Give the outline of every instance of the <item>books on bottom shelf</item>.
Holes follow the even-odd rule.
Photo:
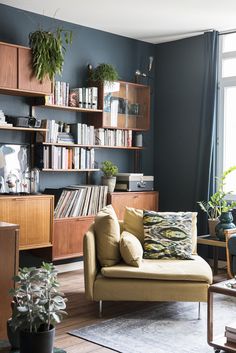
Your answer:
[[[227,343],[233,344],[232,343],[236,345],[236,321],[234,324],[225,326],[225,336],[227,340]]]
[[[106,206],[107,200],[108,187],[99,185],[72,185],[64,188],[58,201],[55,209],[54,214],[55,218],[59,218],[74,217],[94,215],[101,209]]]

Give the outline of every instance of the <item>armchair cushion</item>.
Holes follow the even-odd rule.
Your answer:
[[[99,261],[101,266],[112,266],[120,262],[120,257],[119,243],[120,239],[120,226],[115,212],[112,206],[108,205],[98,212],[95,218],[95,225],[94,223],[96,244],[97,257]]]
[[[124,215],[124,230],[131,233],[137,237],[141,243],[142,245],[144,241],[144,236],[143,217],[143,210],[133,208],[129,207],[126,207]]]
[[[137,237],[140,241],[143,246],[144,241],[144,237],[143,216],[143,210],[129,207],[126,207],[124,217],[124,221],[123,225],[125,230],[131,233]],[[192,216],[192,228],[191,232],[192,236],[192,254],[195,255],[197,254],[197,212],[191,212]],[[170,213],[168,212],[162,212],[162,215]]]
[[[111,278],[141,279],[173,281],[188,281],[195,282],[193,281],[212,283],[212,272],[210,267],[203,258],[197,255],[193,255],[193,260],[156,260],[144,259],[139,267],[135,267],[122,263],[116,265],[111,267],[102,267],[101,272],[104,277]]]
[[[164,213],[152,211],[144,211],[143,215],[144,233],[144,258],[149,259],[183,259],[181,260],[191,259],[192,249],[192,212],[176,212]]]
[[[126,264],[131,266],[138,267],[141,265],[142,261],[143,253],[143,249],[141,244],[139,240],[132,234],[126,231],[123,231],[121,235],[120,246],[120,250],[121,256],[124,261]]]

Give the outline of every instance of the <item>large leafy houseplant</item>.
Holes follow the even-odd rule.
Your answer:
[[[43,263],[40,268],[24,268],[20,269],[18,275],[14,277],[16,288],[10,290],[10,294],[13,296],[12,317],[9,322],[9,325],[20,334],[20,347],[21,345],[22,333],[32,337],[31,340],[36,341],[37,337],[37,333],[47,332],[52,331],[54,323],[59,323],[66,312],[64,311],[66,307],[66,299],[63,294],[58,291],[59,284],[57,278],[57,272],[53,264]],[[47,352],[46,347],[41,347],[44,349],[43,353]],[[54,331],[51,337],[52,341],[54,337]],[[38,348],[33,347],[32,351],[37,350]],[[30,344],[31,343],[27,343],[26,347]],[[53,346],[53,342],[49,345]],[[24,352],[23,348],[20,352]]]
[[[217,219],[222,213],[223,212],[227,212],[231,211],[235,206],[236,208],[236,202],[227,200],[227,196],[231,195],[233,191],[229,191],[227,192],[224,190],[227,176],[232,172],[236,170],[236,166],[233,166],[228,169],[223,173],[221,177],[217,177],[216,179],[217,185],[217,189],[215,193],[210,197],[209,201],[199,201],[198,203],[200,207],[203,211],[207,213],[208,219]]]
[[[57,28],[54,32],[52,31],[44,31],[40,29],[36,31],[29,34],[29,44],[32,50],[33,60],[33,67],[36,78],[42,81],[45,77],[49,77],[51,81],[55,74],[61,74],[62,72],[64,61],[64,56],[66,52],[66,48],[65,44],[72,44],[72,32],[65,30],[61,28]]]

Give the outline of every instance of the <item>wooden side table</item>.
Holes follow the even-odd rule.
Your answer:
[[[213,309],[214,293],[236,297],[236,289],[234,289],[227,287],[227,283],[233,282],[235,281],[231,279],[226,281],[220,282],[216,284],[211,285],[208,290],[208,297],[207,324],[207,330],[208,344],[213,347],[214,347],[215,352],[218,353],[222,350],[229,352],[236,352],[236,344],[230,343],[226,343],[226,336],[225,338],[224,333],[223,331],[221,336],[214,337],[213,330],[213,322],[214,324],[213,315]]]
[[[212,237],[209,235],[201,235],[197,237],[197,244],[205,245],[214,247],[213,248],[213,273],[215,276],[218,272],[218,264],[219,248],[225,248],[226,250],[226,243],[225,241],[221,241],[214,237]]]

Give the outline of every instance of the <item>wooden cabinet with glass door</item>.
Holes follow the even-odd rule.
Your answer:
[[[149,129],[150,123],[150,87],[145,85],[121,81],[105,84],[99,87],[98,94],[98,107],[104,111],[101,113],[93,114],[88,114],[88,119],[89,123],[97,128],[122,129],[137,131],[144,131]]]

